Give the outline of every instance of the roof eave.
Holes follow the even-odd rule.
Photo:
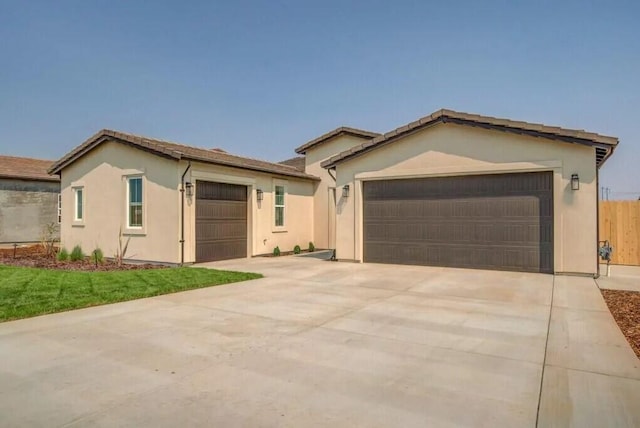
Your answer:
[[[134,143],[122,138],[117,137],[113,132],[106,130],[102,130],[77,148],[75,152],[72,152],[55,163],[47,171],[48,174],[59,174],[65,168],[103,143],[108,141],[112,141],[121,143],[137,149],[147,151],[162,157],[178,160],[182,159],[182,154],[178,152],[149,146],[149,144],[138,143]]]
[[[321,181],[321,178],[312,175],[301,173],[296,173],[295,171],[287,172],[277,172],[266,168],[262,168],[255,166],[239,166],[231,162],[227,162],[219,160],[213,160],[190,155],[190,156],[183,155],[183,159],[206,163],[209,164],[220,165],[238,169],[247,170],[288,177],[292,177],[314,181]]]
[[[348,135],[363,139],[371,140],[381,135],[378,133],[343,126],[335,129],[325,134],[302,145],[295,149],[296,154],[305,154],[310,149],[342,135]]]
[[[0,178],[5,179],[12,179],[28,181],[41,181],[54,182],[58,182],[61,180],[57,177],[51,176],[52,177],[47,177],[25,176],[21,176],[13,174],[4,174],[0,173]]]
[[[614,137],[603,136],[595,134],[590,134],[599,137],[599,141],[576,137],[526,129],[505,125],[497,125],[477,120],[473,120],[457,117],[447,110],[439,110],[431,115],[380,136],[381,142],[371,141],[369,145],[363,144],[358,150],[350,149],[336,155],[322,162],[321,167],[331,169],[340,163],[359,156],[377,148],[381,147],[438,123],[450,123],[465,126],[476,127],[530,136],[571,143],[603,148],[607,149],[610,153],[600,162],[601,166],[611,155],[619,140]]]

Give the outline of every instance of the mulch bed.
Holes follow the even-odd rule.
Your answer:
[[[614,318],[636,354],[640,359],[640,292],[633,291],[611,290],[601,290],[605,300]]]
[[[15,258],[13,248],[8,248],[0,249],[0,264],[15,266],[51,269],[73,271],[113,271],[154,269],[164,268],[167,266],[151,264],[138,264],[124,263],[120,265],[113,260],[105,259],[96,265],[95,261],[88,258],[81,261],[60,261],[56,260],[55,255],[51,256],[47,256],[42,246],[38,245],[34,245],[26,247],[19,247],[15,249]]]

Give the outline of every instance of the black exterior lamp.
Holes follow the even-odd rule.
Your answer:
[[[342,189],[342,195],[344,198],[348,198],[349,197],[349,193],[350,187],[349,185],[344,185]]]
[[[186,182],[185,185],[185,192],[187,197],[192,197],[193,195],[193,183],[189,182]]]
[[[257,189],[256,192],[256,197],[258,202],[259,202],[263,201],[263,190],[259,189]]]
[[[579,190],[580,185],[579,181],[579,177],[577,173],[576,175],[575,173],[571,175],[571,187],[572,191],[576,191]]]

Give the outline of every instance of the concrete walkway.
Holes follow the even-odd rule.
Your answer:
[[[615,322],[594,280],[589,278],[559,276],[554,279],[554,293],[540,406],[539,426],[576,427],[627,427],[640,426],[640,362]]]
[[[334,263],[303,257],[279,257],[213,263],[212,267],[265,273],[264,279],[0,324],[0,425],[7,426],[324,426],[402,427],[446,426],[640,426],[640,362],[626,344],[591,279],[515,273],[400,266]]]
[[[612,265],[610,268],[610,276],[606,276],[606,265],[601,265],[601,270],[602,276],[597,279],[598,286],[602,289],[623,290],[640,292],[640,266],[624,266]]]

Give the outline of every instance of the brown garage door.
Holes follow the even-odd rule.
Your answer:
[[[373,181],[363,182],[364,204],[364,262],[370,262],[539,272],[553,273],[553,211],[552,172],[526,173]]]
[[[247,257],[247,186],[200,181],[196,181],[196,261],[201,262]]]

